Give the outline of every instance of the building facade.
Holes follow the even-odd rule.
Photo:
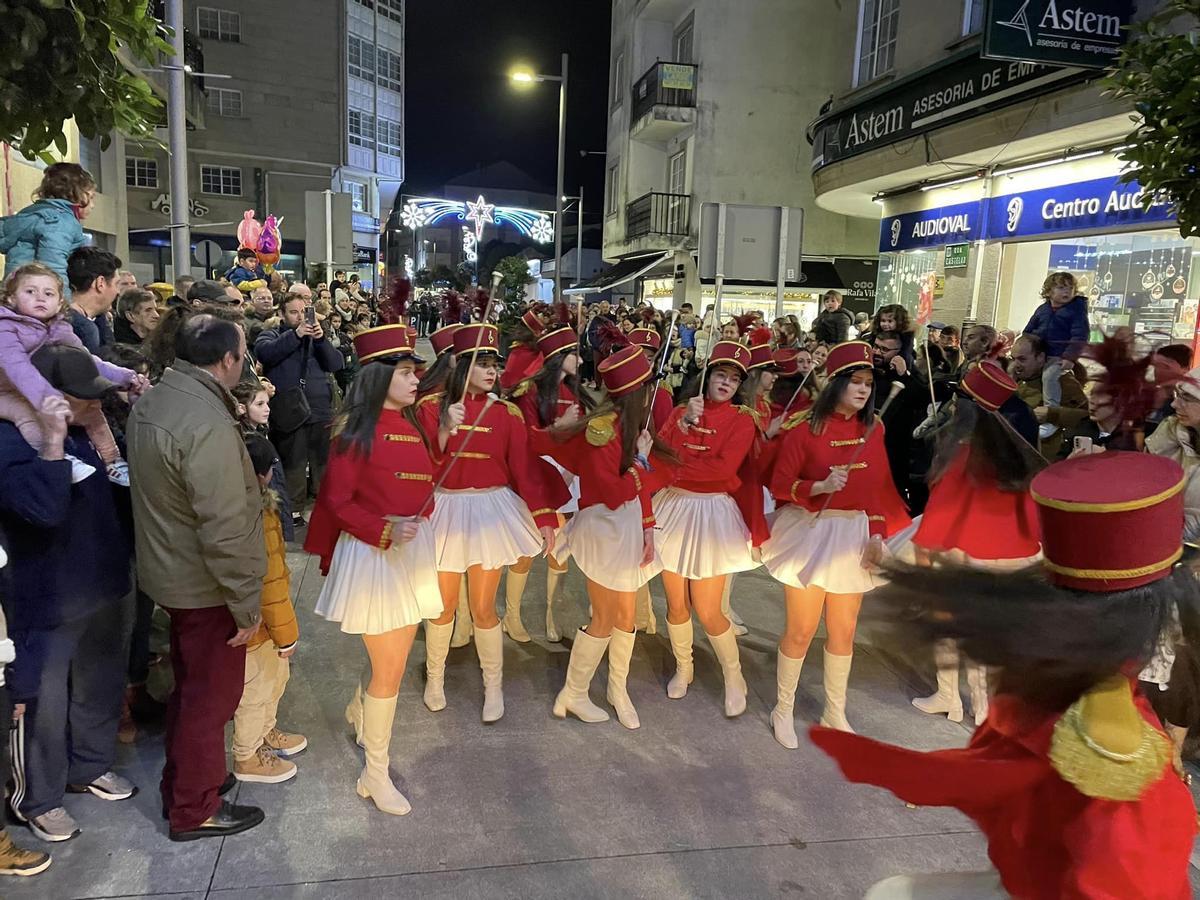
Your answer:
[[[877,223],[880,276],[876,303],[901,303],[914,313],[952,324],[977,321],[1020,332],[1039,302],[1043,280],[1051,271],[1072,270],[1088,300],[1093,336],[1126,324],[1152,344],[1194,341],[1200,283],[1193,261],[1200,243],[1181,237],[1165,204],[1142,209],[1139,185],[1121,183],[1120,149],[1131,129],[1131,110],[1106,95],[1100,68],[1069,67],[1046,61],[985,58],[984,39],[1015,41],[1016,54],[1036,57],[1052,44],[1115,49],[1113,36],[1066,33],[1049,0],[1013,5],[1015,12],[997,2],[995,21],[988,21],[984,0],[856,0],[828,13],[841,54],[837,67],[841,82],[833,107],[812,124],[812,176],[817,202],[823,209]],[[1157,3],[1142,0],[1132,6],[1135,17],[1147,14]],[[1052,41],[1038,29],[1060,27]]]
[[[334,260],[335,267],[357,272],[365,283],[377,282],[381,209],[389,211],[404,175],[404,0],[267,0],[259,3],[214,5],[186,0],[184,19],[202,46],[204,110],[188,136],[188,168],[193,240],[214,239],[226,252],[220,266],[232,264],[237,227],[248,209],[262,221],[268,215],[282,216],[283,255],[277,268],[294,278],[304,278],[313,265],[324,262],[324,246],[306,248],[305,192],[330,190],[351,195],[352,258]],[[168,161],[160,146],[129,146],[125,160],[133,260],[141,277],[170,278]]]
[[[839,74],[832,70],[842,51],[813,20],[828,18],[827,3],[776,0],[730,3],[719,0],[613,0],[603,257],[610,260],[664,259],[640,279],[639,294],[664,307],[687,298],[697,306],[711,302],[714,286],[699,282],[696,264],[702,203],[717,202],[803,208],[805,213],[802,272],[785,294],[785,309],[811,322],[821,290],[841,287],[851,293],[861,266],[853,257],[874,256],[874,227],[858,218],[816,206],[809,172],[805,128],[837,87]],[[775,311],[775,288],[727,284],[725,309]],[[869,288],[860,287],[863,302],[871,303]]]

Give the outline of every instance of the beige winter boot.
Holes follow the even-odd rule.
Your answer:
[[[635,630],[644,631],[647,635],[653,635],[657,633],[657,624],[653,607],[649,582],[637,590],[635,608]]]
[[[609,703],[613,706],[620,724],[629,729],[633,730],[640,727],[640,720],[627,691],[627,679],[636,636],[636,632],[625,632],[614,628],[611,635],[608,650],[608,674],[607,697]]]
[[[693,653],[693,624],[690,617],[686,622],[678,625],[667,622],[667,630],[676,664],[676,669],[667,685],[667,696],[671,699],[681,699],[686,696],[688,689],[694,678]]]
[[[849,677],[853,655],[842,656],[833,654],[825,650],[824,655],[824,673],[825,705],[819,724],[845,732],[855,733],[846,718],[845,709]]]
[[[502,689],[503,657],[503,636],[500,624],[489,629],[477,628],[474,635],[475,644],[482,672],[484,691],[484,699],[482,713],[482,722],[487,723],[498,721],[504,714],[504,701]]]
[[[784,747],[790,749],[798,749],[798,742],[794,722],[794,701],[805,657],[797,659],[787,657],[780,649],[777,653],[777,702],[771,714],[770,720],[776,740]]]
[[[610,715],[591,701],[588,693],[593,676],[610,642],[610,638],[595,638],[581,628],[576,634],[571,653],[564,687],[557,696],[553,708],[553,715],[563,719],[570,713],[586,723],[598,723],[608,721]]]
[[[974,663],[968,663],[966,667],[968,684],[974,721],[976,726],[981,726],[986,719],[988,712],[988,691],[987,668]]]
[[[445,666],[454,623],[437,624],[431,620],[424,621],[426,644],[426,683],[424,693],[424,702],[428,709],[435,712],[445,709],[447,705],[444,687]]]
[[[382,699],[363,693],[363,738],[365,750],[365,766],[357,782],[356,791],[361,798],[371,798],[380,811],[394,815],[407,815],[411,810],[411,805],[392,783],[389,773],[389,749],[397,697]]]
[[[558,569],[548,566],[547,574],[546,635],[547,642],[558,642],[562,640],[554,619],[554,606],[557,602],[562,582],[566,578],[567,568]]]
[[[469,604],[467,581],[467,576],[463,574],[460,584],[459,596],[452,637],[450,643],[450,648],[459,648],[465,646],[470,642],[473,632],[473,624]]]
[[[506,608],[502,623],[505,632],[515,641],[519,643],[528,643],[531,639],[521,620],[521,604],[524,591],[530,574],[530,569],[523,573],[516,573],[510,566],[505,576]]]
[[[731,622],[729,627],[720,635],[706,635],[722,668],[725,690],[724,708],[726,717],[737,717],[746,711],[748,688],[741,669],[739,652],[733,627]]]
[[[934,655],[937,668],[937,692],[930,696],[912,699],[912,705],[919,710],[928,714],[946,713],[949,720],[955,722],[961,722],[963,718],[963,710],[959,688],[959,661],[957,651],[953,642],[942,640],[935,645]]]

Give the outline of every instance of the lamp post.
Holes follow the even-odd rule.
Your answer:
[[[548,82],[558,82],[560,87],[559,94],[559,104],[556,193],[556,203],[554,227],[555,262],[555,300],[561,299],[562,222],[564,197],[566,117],[566,108],[569,55],[564,52],[561,56],[561,70],[559,75],[548,75],[536,74],[526,69],[513,70],[510,77],[514,82],[525,84]]]

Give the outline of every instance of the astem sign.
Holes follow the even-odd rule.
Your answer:
[[[1063,65],[1085,68],[1106,68],[1112,65],[1127,36],[1127,30],[1134,13],[1132,0],[988,0],[984,28],[984,57]]]

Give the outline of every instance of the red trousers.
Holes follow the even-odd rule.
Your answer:
[[[227,776],[224,728],[237,709],[243,691],[246,647],[229,647],[226,642],[238,631],[232,615],[225,606],[199,609],[166,609],[170,616],[170,646],[175,685],[168,702],[165,739],[165,761],[161,785],[163,804],[168,812],[171,831],[194,829],[216,812],[220,804],[219,788]]]

